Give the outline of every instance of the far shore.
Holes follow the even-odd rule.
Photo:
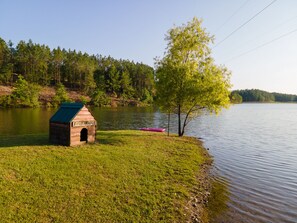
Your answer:
[[[150,106],[151,105],[132,98],[125,98],[117,97],[110,95],[107,100],[109,102],[101,107],[114,107],[131,106],[142,107],[146,106]],[[55,95],[56,91],[54,87],[42,87],[42,88],[39,95],[39,99],[38,99],[40,107],[53,107],[52,102]],[[87,95],[84,94],[78,90],[77,91],[73,90],[67,90],[67,93],[71,102],[82,102],[86,104],[90,104],[91,98]],[[2,95],[3,96],[9,95],[13,92],[13,87],[0,85],[0,99]],[[1,105],[0,103],[0,107],[1,109]],[[1,99],[0,102],[1,104]]]

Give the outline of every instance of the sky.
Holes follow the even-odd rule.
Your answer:
[[[140,0],[11,0],[0,0],[0,37],[6,41],[11,40],[15,45],[21,40],[27,41],[31,38],[34,43],[47,44],[50,48],[61,47],[67,49],[74,49],[93,54],[109,55],[117,59],[128,59],[154,66],[154,57],[162,57],[167,44],[164,39],[167,31],[175,25],[179,26],[188,22],[194,17],[203,19],[203,27],[216,38],[214,44],[210,45],[216,64],[226,66],[232,73],[231,81],[234,89],[248,89],[255,88],[273,92],[297,94],[297,0],[291,0]]]

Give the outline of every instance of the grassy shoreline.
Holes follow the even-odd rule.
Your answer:
[[[68,147],[47,145],[47,137],[41,136],[31,139],[26,138],[19,141],[13,138],[0,141],[0,218],[8,222],[191,222],[208,222],[208,214],[204,205],[209,193],[208,169],[211,163],[211,158],[197,139],[188,137],[168,137],[164,134],[128,130],[124,131],[97,131],[98,143],[76,147]]]

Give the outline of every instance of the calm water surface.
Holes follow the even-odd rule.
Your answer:
[[[220,116],[204,115],[196,119],[189,125],[186,134],[202,138],[206,146],[214,157],[214,168],[219,180],[222,184],[228,185],[230,193],[230,199],[227,204],[228,210],[216,218],[213,222],[264,222],[273,222],[278,223],[293,222],[297,223],[297,104],[244,104],[232,106],[229,110],[224,110]],[[167,127],[166,115],[160,113],[151,108],[106,108],[102,109],[92,108],[92,112],[99,123],[99,129],[136,129],[142,127]],[[11,110],[0,110],[0,139],[7,138],[11,135],[44,134],[48,132],[48,120],[56,110],[36,109],[15,109]],[[176,125],[174,119],[171,125],[173,130]]]
[[[297,222],[297,104],[243,104],[234,106],[228,110],[223,112],[222,116],[205,116],[198,119],[191,125],[188,134],[202,137],[206,145],[215,159],[215,167],[221,177],[220,180],[224,183],[229,185],[230,194],[229,211],[215,221],[218,222],[274,222],[278,223],[287,222]]]

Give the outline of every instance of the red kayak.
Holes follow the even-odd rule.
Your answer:
[[[140,128],[140,130],[145,131],[159,132],[163,132],[166,130],[163,128]]]

